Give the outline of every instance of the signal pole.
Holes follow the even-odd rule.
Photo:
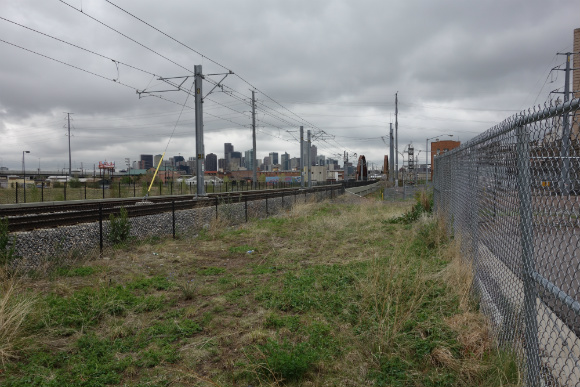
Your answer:
[[[256,136],[255,113],[255,92],[256,91],[252,90],[252,126],[253,148],[252,164],[253,174],[253,180],[254,190],[257,185],[257,167],[256,144]]]
[[[203,84],[202,67],[201,65],[194,65],[194,72],[195,102],[195,115],[196,137],[196,152],[197,156],[196,171],[197,176],[196,180],[197,184],[197,195],[201,196],[205,195],[204,178],[204,155],[203,132],[203,113],[202,109],[203,105],[202,85]]]
[[[398,166],[398,91],[395,95],[395,143],[396,171],[396,186],[398,186],[399,169]]]
[[[301,189],[303,189],[305,185],[304,182],[304,139],[303,126],[300,126],[300,169],[301,185]]]
[[[65,113],[67,114],[68,128],[68,141],[69,161],[69,177],[72,177],[72,171],[71,152],[71,143],[70,124],[70,114],[73,114],[71,113]]]
[[[393,127],[391,122],[390,125],[390,143],[389,141],[390,147],[390,161],[389,170],[390,168],[389,175],[389,181],[392,182],[394,181],[394,169],[395,171],[394,164],[394,144]]]
[[[311,173],[311,132],[309,129],[307,132],[308,150],[307,148],[308,156],[307,155],[308,165],[307,172],[308,174],[308,188],[312,188]]]

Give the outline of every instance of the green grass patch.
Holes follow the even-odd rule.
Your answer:
[[[225,273],[226,269],[224,268],[213,267],[209,267],[199,271],[199,275],[200,274],[204,276],[212,276],[219,275]]]
[[[79,267],[60,267],[55,270],[55,274],[60,276],[71,277],[85,277],[90,276],[98,272],[100,269],[90,266],[81,266]]]
[[[449,321],[477,311],[477,302],[465,303],[455,284],[446,283],[449,266],[448,239],[442,226],[421,214],[419,221],[389,222],[415,203],[376,203],[371,200],[342,204],[339,198],[331,203],[309,203],[281,217],[252,221],[238,229],[219,230],[214,223],[194,239],[156,240],[156,246],[133,243],[130,250],[116,249],[110,260],[100,260],[96,266],[64,267],[44,276],[25,277],[17,299],[32,296],[38,299],[34,311],[23,319],[22,336],[15,353],[0,369],[0,386],[163,386],[216,385],[227,386],[270,385],[294,387],[305,385],[445,386],[516,386],[521,384],[517,355],[494,348],[484,334],[476,344],[466,344],[464,337],[485,332],[485,324],[464,326],[462,319],[454,325]],[[238,259],[249,250],[260,251],[250,260]],[[159,262],[153,251],[164,257],[162,268]],[[416,199],[426,211],[424,196]]]

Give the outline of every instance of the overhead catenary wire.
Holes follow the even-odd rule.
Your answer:
[[[34,32],[36,33],[52,39],[76,48],[90,53],[97,56],[110,60],[114,62],[142,72],[154,76],[158,76],[153,73],[135,66],[131,65],[121,61],[96,52],[72,43],[38,30],[32,28],[0,16],[0,19],[13,24]]]

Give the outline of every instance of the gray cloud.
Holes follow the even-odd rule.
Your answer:
[[[553,55],[559,50],[571,50],[573,28],[577,28],[578,5],[575,1],[497,0],[470,2],[455,0],[394,2],[373,0],[356,1],[296,1],[288,2],[228,0],[201,2],[131,0],[117,4],[232,70],[317,128],[337,137],[316,142],[321,152],[332,157],[347,149],[379,164],[387,150],[380,137],[388,134],[388,124],[394,112],[394,93],[400,91],[400,146],[413,141],[418,149],[424,148],[425,138],[448,132],[464,141],[518,110],[548,98],[547,92],[563,85],[563,77],[544,87],[547,70],[564,60]],[[154,77],[66,45],[0,20],[0,38],[131,86],[127,88],[0,42],[0,164],[19,169],[22,150],[27,149],[47,167],[61,167],[68,162],[63,111],[74,112],[73,161],[90,165],[106,158],[121,164],[126,156],[136,160],[141,153],[161,153],[165,148],[186,97],[184,93],[162,94],[176,104],[154,98],[138,98],[134,89],[163,86]],[[188,75],[188,71],[150,52],[60,2],[23,0],[3,4],[1,16],[161,76]],[[190,70],[202,63],[205,73],[221,73],[224,69],[165,37],[103,1],[67,0],[71,5],[108,24]],[[249,106],[220,92],[209,97],[230,109],[208,100],[204,103],[206,153],[223,154],[223,142],[231,142],[241,151],[251,148]],[[297,130],[300,120],[259,93],[258,98],[276,118],[259,111],[258,157],[274,151],[298,155]],[[193,156],[195,147],[193,112],[186,108],[167,151],[171,155]],[[232,75],[224,84],[240,93],[237,97],[249,99],[251,87]]]

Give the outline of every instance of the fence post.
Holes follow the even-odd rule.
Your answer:
[[[218,218],[218,198],[216,195],[215,200],[215,207],[216,217],[216,221]]]
[[[267,216],[269,215],[268,210],[268,199],[267,195],[265,200],[266,208],[266,216]]]
[[[159,183],[160,188],[160,192],[159,195],[162,196],[162,182]]]
[[[248,213],[247,198],[243,199],[245,200],[245,218],[247,224],[248,221]]]
[[[133,186],[134,190],[133,188],[134,193],[133,197],[136,197],[136,183],[137,182],[133,181]]]
[[[175,201],[176,200],[172,199],[172,234],[174,240],[175,238],[176,234],[176,230],[175,213]]]
[[[86,201],[87,195],[87,183],[85,180],[84,187],[84,198]]]
[[[15,202],[17,205],[19,201],[18,200],[18,182],[16,182],[15,185]]]
[[[66,179],[64,185],[64,201],[68,200],[67,199],[67,189],[68,179]]]
[[[44,200],[44,180],[41,184],[41,202],[45,201]]]
[[[121,197],[121,181],[119,181],[118,186],[118,193],[120,199]]]
[[[103,215],[102,204],[99,204],[99,240],[100,254],[102,257],[103,249]]]
[[[527,385],[534,387],[539,387],[539,372],[541,364],[539,357],[538,332],[536,306],[535,284],[531,275],[535,270],[535,264],[533,234],[533,220],[531,199],[530,158],[529,137],[525,126],[516,127],[517,144],[517,178],[518,194],[520,202],[520,224],[523,266],[522,271],[524,290],[525,347],[526,353],[526,373]]]
[[[105,196],[105,187],[104,178],[103,176],[102,185],[102,197],[104,200]]]

